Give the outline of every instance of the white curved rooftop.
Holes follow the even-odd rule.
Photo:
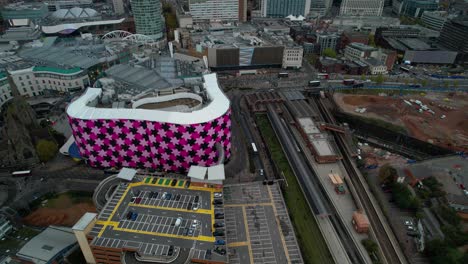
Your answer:
[[[53,15],[52,16],[59,19],[67,19],[82,18],[86,18],[93,17],[98,15],[98,12],[95,10],[90,8],[86,8],[74,7],[70,9],[60,9],[51,14]]]
[[[88,106],[89,103],[99,97],[102,93],[102,89],[98,88],[88,88],[84,94],[68,106],[67,111],[68,116],[74,118],[87,120],[102,119],[123,119],[140,120],[171,123],[176,124],[195,124],[207,122],[220,117],[228,111],[230,106],[230,101],[221,90],[215,73],[204,75],[205,86],[209,99],[211,100],[209,104],[199,110],[191,112],[172,112],[157,110],[123,108],[99,108]]]
[[[54,34],[66,30],[74,29],[74,30],[87,26],[105,25],[112,24],[118,24],[122,23],[125,19],[126,18],[120,18],[122,19],[110,20],[92,21],[86,22],[82,22],[63,24],[53,25],[49,26],[45,25],[41,26],[43,33],[48,34]]]

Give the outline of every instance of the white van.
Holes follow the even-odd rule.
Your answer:
[[[182,221],[182,217],[178,217],[176,220],[175,224],[173,225],[176,227],[180,226],[180,225]]]

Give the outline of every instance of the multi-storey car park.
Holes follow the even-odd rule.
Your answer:
[[[125,108],[125,103],[117,108],[106,108],[101,104],[104,91],[100,88],[88,88],[84,94],[68,106],[67,111],[74,138],[81,155],[90,166],[103,168],[120,167],[145,168],[166,171],[186,172],[192,166],[208,167],[217,165],[230,157],[231,137],[230,102],[218,86],[216,74],[208,74],[203,77],[202,89],[198,93],[182,92],[161,96],[151,94],[131,103],[131,107]],[[181,100],[198,101],[195,106],[180,104]],[[161,103],[171,103],[171,104],[161,106]]]
[[[131,176],[121,180],[98,215],[94,213],[87,213],[76,224],[73,229],[88,263],[135,263],[146,262],[169,263],[184,263],[189,260],[209,260],[213,263],[226,263],[226,243],[224,237],[224,230],[219,230],[218,226],[224,227],[224,214],[220,215],[218,211],[223,210],[221,189],[202,187],[188,184],[186,180],[175,178],[143,176],[127,174]],[[107,192],[107,188],[98,188],[97,192],[102,196]]]

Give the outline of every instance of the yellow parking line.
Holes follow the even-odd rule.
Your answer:
[[[169,211],[176,211],[189,213],[206,214],[213,214],[214,211],[213,210],[201,209],[195,210],[197,211],[183,209],[181,208],[176,208],[168,207],[156,206],[140,204],[131,203],[129,206],[138,207],[155,209],[159,209]]]
[[[190,237],[186,236],[170,234],[153,232],[139,230],[135,230],[124,228],[115,227],[114,230],[126,232],[143,234],[150,235],[166,237],[177,238],[179,239],[194,240],[209,242],[215,242],[215,237],[207,236]]]
[[[281,239],[283,246],[283,248],[289,264],[290,262],[290,258],[289,254],[288,249],[285,242],[285,238],[284,238],[282,229],[281,224],[276,217],[277,223],[277,225],[279,229],[279,235]],[[272,206],[275,216],[279,215],[277,213],[276,207],[274,204],[273,200],[273,196],[271,192],[270,186],[268,184],[267,188],[269,195],[270,199],[272,202]]]
[[[253,203],[249,204],[247,203],[245,204],[227,204],[223,206],[226,207],[241,207],[258,206],[273,206],[273,204],[271,203]]]
[[[230,247],[238,247],[245,246],[249,246],[249,243],[246,241],[243,241],[239,242],[233,242],[228,244],[227,246]]]
[[[244,222],[245,229],[247,240],[248,251],[249,251],[250,264],[254,264],[253,257],[253,255],[250,240],[250,236],[248,226],[247,216],[245,207],[242,207]]]

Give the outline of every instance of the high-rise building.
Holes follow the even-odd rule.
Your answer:
[[[163,20],[161,12],[161,4],[160,0],[132,0],[131,4],[134,17],[136,33],[145,35],[153,38],[154,39],[160,39],[164,36],[163,31]]]
[[[451,19],[455,17],[453,15],[449,15],[446,11],[425,11],[421,17],[421,20],[424,26],[426,27],[440,32],[442,29],[445,23],[448,19]]]
[[[189,0],[189,9],[191,15],[195,21],[211,20],[234,21],[246,21],[246,17],[247,7],[246,0]]]
[[[317,34],[317,39],[316,43],[320,46],[320,54],[322,55],[325,49],[329,48],[333,50],[336,50],[338,39],[341,37],[335,33],[324,33],[326,32]]]
[[[328,12],[331,6],[332,2],[332,0],[307,0],[306,5],[306,9],[307,7],[307,2],[310,2],[309,9],[308,7],[309,13],[309,14],[315,16],[315,15],[322,16],[326,15]]]
[[[443,46],[451,50],[459,52],[459,60],[468,60],[468,16],[463,17],[459,17],[449,21],[445,23],[440,34],[439,43]]]
[[[306,7],[306,2],[308,2],[308,8],[310,8],[310,1],[302,0],[262,0],[262,17],[271,17],[282,18],[286,17],[290,15],[299,16],[299,15],[303,16],[308,15],[309,11]]]
[[[113,7],[114,11],[115,14],[120,15],[125,13],[124,7],[123,0],[112,0]]]
[[[421,17],[425,10],[426,11],[433,11],[438,9],[438,0],[393,0],[392,6],[393,12],[399,15],[404,15],[414,17]]]
[[[363,16],[381,16],[382,14],[384,4],[384,0],[343,0],[341,4],[340,11],[340,15]]]

